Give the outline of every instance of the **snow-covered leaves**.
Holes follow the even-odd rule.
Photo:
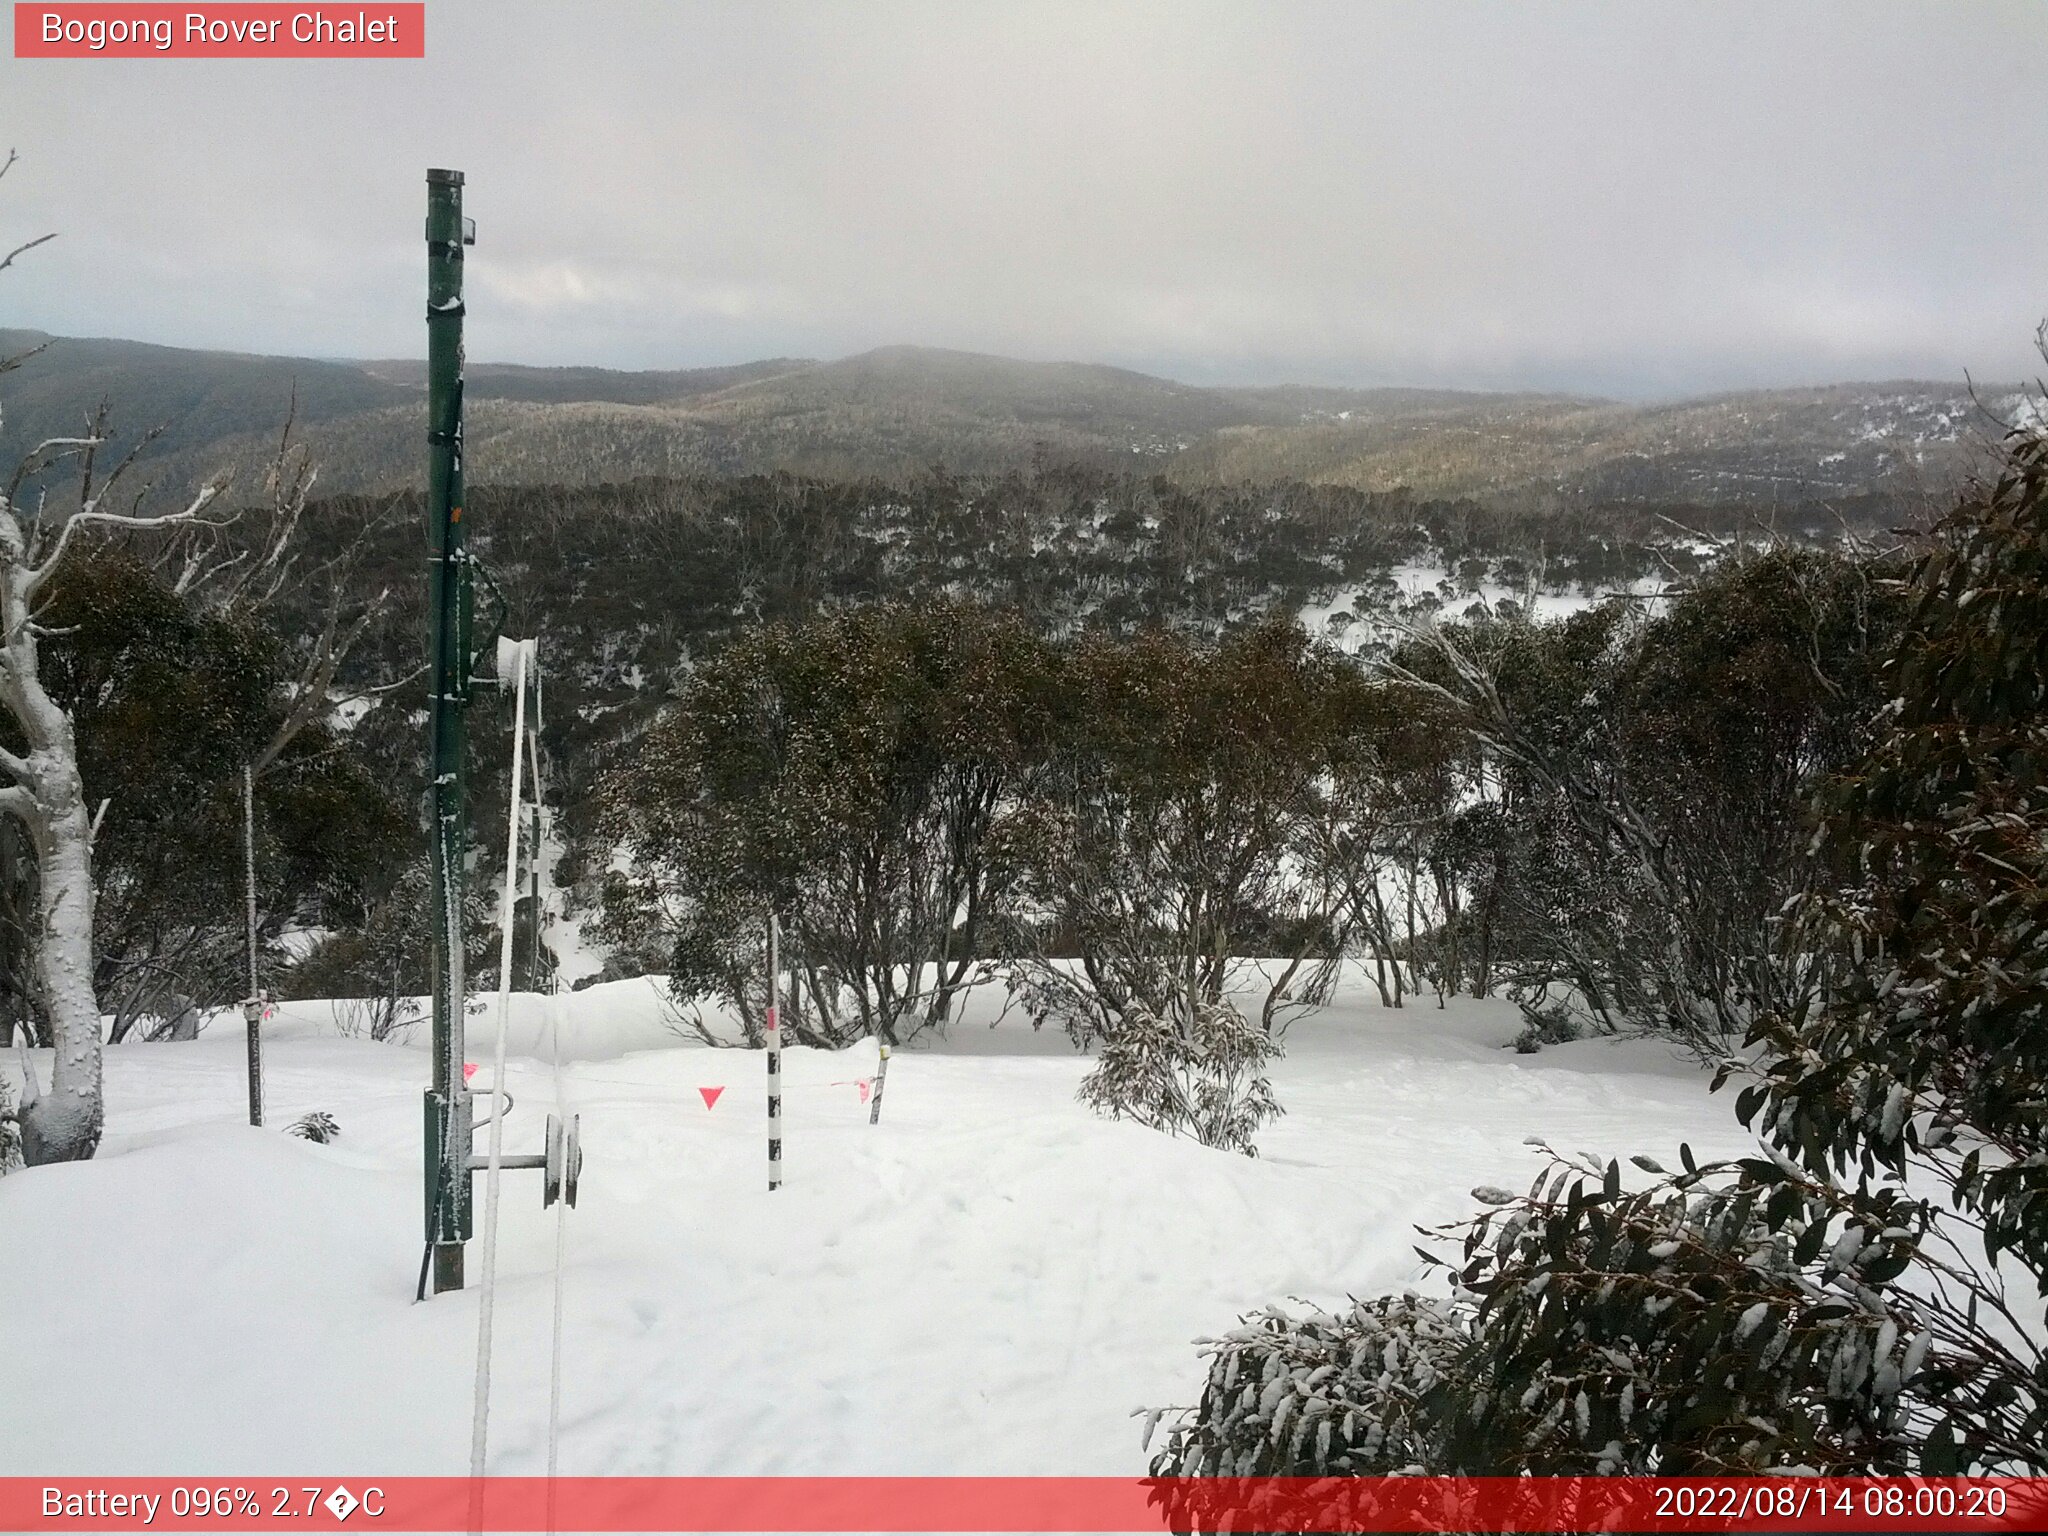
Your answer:
[[[1282,1112],[1263,1069],[1281,1048],[1226,1001],[1198,1005],[1192,1027],[1185,1032],[1142,1007],[1125,1013],[1113,1034],[1103,1041],[1097,1064],[1080,1086],[1079,1098],[1112,1118],[1130,1118],[1155,1129],[1195,1138],[1205,1145],[1256,1156],[1255,1135],[1262,1125]]]
[[[4,1077],[0,1077],[0,1176],[19,1164],[19,1135],[15,1109],[10,1086]]]
[[[335,1141],[341,1134],[338,1123],[332,1113],[322,1110],[314,1110],[305,1114],[287,1128],[289,1134],[315,1143],[326,1144]]]
[[[1412,1468],[1446,1475],[1747,1473],[1790,1464],[1841,1472],[1910,1469],[1909,1410],[1936,1354],[1912,1306],[1869,1279],[1914,1238],[1913,1216],[1897,1206],[1844,1229],[1857,1235],[1848,1269],[1824,1282],[1817,1262],[1821,1244],[1856,1201],[1830,1186],[1797,1183],[1766,1159],[1707,1165],[1633,1192],[1622,1185],[1618,1163],[1553,1154],[1524,1197],[1482,1187],[1492,1208],[1461,1228],[1463,1253],[1447,1300],[1384,1296],[1339,1317],[1268,1310],[1207,1348],[1210,1376],[1199,1407],[1178,1419],[1152,1469],[1162,1475],[1384,1474]]]
[[[2009,436],[2003,473],[1968,497],[1940,528],[1905,585],[1912,612],[1885,681],[1892,700],[1878,743],[1823,799],[1820,839],[1841,872],[1840,889],[1798,911],[1798,941],[1809,952],[1837,957],[1826,1005],[1760,1021],[1756,1038],[1776,1059],[1770,1073],[1738,1096],[1738,1114],[1769,1140],[1777,1165],[1822,1181],[1856,1174],[1858,1187],[1944,1189],[1950,1199],[1921,1213],[1936,1235],[1905,1259],[1884,1257],[1898,1223],[1879,1219],[1844,1228],[1827,1247],[1822,1269],[1878,1286],[1913,1266],[1914,1288],[1937,1298],[1934,1341],[1916,1333],[1905,1377],[1940,1376],[1928,1469],[2033,1464],[2048,1435],[2048,1369],[2038,1332],[2017,1324],[2000,1263],[2026,1270],[2038,1293],[2048,1293],[2048,897],[2048,436],[2022,429]],[[1940,1366],[1941,1345],[1960,1351],[1953,1367]]]
[[[1387,1475],[1413,1469],[1429,1459],[1432,1412],[1424,1407],[1470,1342],[1470,1309],[1408,1294],[1355,1303],[1343,1314],[1314,1311],[1298,1317],[1276,1308],[1246,1317],[1238,1329],[1203,1346],[1210,1366],[1200,1406],[1173,1419],[1152,1471],[1163,1476]]]

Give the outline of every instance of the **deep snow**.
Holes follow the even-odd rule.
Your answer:
[[[1073,1096],[1089,1063],[1058,1036],[977,1017],[939,1048],[900,1051],[892,1062],[883,1125],[871,1129],[853,1081],[872,1071],[873,1050],[785,1052],[787,1187],[765,1189],[763,1057],[684,1042],[669,1030],[650,982],[616,983],[560,998],[569,1106],[582,1114],[588,1164],[569,1232],[562,1471],[593,1474],[1111,1474],[1143,1471],[1136,1409],[1189,1402],[1202,1376],[1192,1343],[1264,1302],[1423,1286],[1412,1226],[1468,1214],[1474,1184],[1527,1182],[1537,1166],[1526,1135],[1605,1153],[1742,1152],[1753,1146],[1698,1070],[1651,1042],[1595,1041],[1515,1055],[1516,1014],[1500,1001],[1384,1010],[1362,986],[1293,1026],[1274,1081],[1288,1114],[1264,1133],[1256,1162],[1093,1117]],[[334,1038],[325,1005],[289,1004],[272,1024],[266,1054],[272,1127],[318,1107],[336,1115],[343,1137],[327,1147],[244,1125],[241,1031],[224,1021],[195,1042],[110,1049],[108,1137],[97,1160],[0,1177],[0,1474],[461,1473],[466,1467],[476,1291],[412,1304],[421,1240],[421,1047]],[[506,1173],[490,1468],[528,1474],[544,1469],[552,1230],[533,1173]],[[553,1091],[537,998],[514,1000],[507,1151],[535,1150]],[[471,1019],[471,1059],[489,1062],[489,1016]],[[709,1111],[697,1088],[727,1088]]]

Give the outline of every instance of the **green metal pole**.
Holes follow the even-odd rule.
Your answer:
[[[433,1290],[438,1293],[463,1287],[463,1242],[472,1235],[471,1100],[464,1079],[464,985],[461,919],[467,835],[464,775],[464,713],[469,685],[472,581],[463,522],[462,403],[463,381],[463,253],[469,238],[462,212],[462,172],[436,169],[427,172],[429,478],[427,505],[430,675],[429,724],[430,909],[433,924],[432,1079],[426,1109],[426,1237],[433,1247]]]

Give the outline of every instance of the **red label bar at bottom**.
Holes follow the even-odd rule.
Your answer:
[[[261,1532],[294,1530],[404,1532],[1152,1532],[1156,1531],[1485,1532],[2041,1531],[2048,1528],[2048,1479],[1258,1478],[1149,1479],[1032,1477],[756,1477],[374,1478],[10,1478],[0,1478],[0,1530]]]

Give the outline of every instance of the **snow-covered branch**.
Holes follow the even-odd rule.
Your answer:
[[[28,478],[62,459],[93,451],[105,440],[96,436],[80,437],[56,437],[44,439],[19,460],[9,481],[5,495],[0,500],[11,507],[22,485]]]
[[[223,527],[230,520],[208,521],[200,515],[217,497],[220,488],[214,484],[202,486],[185,509],[173,513],[144,516],[134,516],[97,510],[96,504],[73,514],[64,524],[47,555],[27,578],[26,589],[31,596],[40,589],[59,567],[78,529],[83,525],[96,525],[141,530],[154,530],[193,525]]]

